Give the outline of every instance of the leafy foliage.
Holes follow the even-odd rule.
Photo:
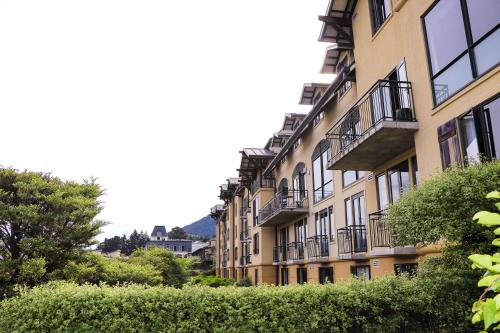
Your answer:
[[[97,249],[103,251],[101,252],[108,253],[113,252],[121,249],[122,243],[123,242],[122,237],[118,236],[116,236],[109,238],[105,238],[103,242],[98,245]]]
[[[64,267],[68,261],[78,257],[82,248],[94,244],[94,237],[99,234],[104,222],[93,220],[102,209],[99,198],[102,194],[100,187],[93,179],[82,183],[61,180],[49,174],[25,171],[21,172],[8,168],[0,168],[0,255],[2,259],[0,263],[0,298],[11,289],[14,284],[19,283],[33,284],[45,280],[46,275]]]
[[[216,276],[204,276],[200,275],[192,278],[190,282],[191,285],[207,286],[211,287],[215,287],[228,286],[235,285],[236,281],[232,279],[227,279],[222,277]]]
[[[477,251],[486,252],[491,249],[492,236],[479,225],[470,223],[473,213],[482,210],[490,211],[495,208],[492,202],[485,198],[483,194],[500,188],[500,161],[493,161],[488,163],[473,164],[465,168],[451,168],[427,181],[406,193],[398,202],[390,207],[388,213],[388,220],[395,235],[395,245],[412,245],[421,246],[433,244],[437,242],[445,242],[449,250],[455,250],[467,255]]]
[[[188,237],[188,235],[184,229],[180,227],[176,226],[177,227],[173,227],[167,234],[168,238],[171,239],[187,239]]]
[[[166,285],[180,288],[187,280],[187,274],[183,267],[171,251],[161,248],[150,248],[152,249],[145,250],[139,249],[133,252],[128,261],[133,264],[140,265],[151,265],[159,272],[163,278],[163,284]]]
[[[95,283],[93,284],[106,283],[110,285],[129,283],[133,283],[153,285],[159,285],[163,283],[163,278],[158,270],[151,265],[137,265],[129,262],[125,259],[113,258],[106,258],[96,254],[91,253],[87,253],[79,263],[71,262],[65,267],[63,276],[65,280],[75,282],[80,284],[85,283]]]
[[[500,252],[496,252],[494,255],[476,254],[470,255],[469,258],[472,262],[472,268],[485,270],[483,277],[478,281],[478,286],[486,288],[478,301],[475,302],[472,309],[474,313],[472,320],[473,323],[483,322],[485,331],[492,327],[495,331],[500,330]],[[500,214],[487,211],[480,211],[474,215],[473,220],[477,220],[478,225],[495,228],[494,234],[500,236]],[[492,199],[496,199],[500,200],[500,192],[494,191],[488,194],[485,198]],[[500,237],[493,240],[492,244],[497,247],[500,247]],[[500,202],[495,205],[500,211]],[[491,297],[486,296],[491,295]]]
[[[133,231],[128,239],[124,235],[122,238],[122,243],[120,249],[121,249],[121,253],[128,256],[132,254],[136,249],[143,249],[149,239],[149,238],[146,232],[141,231],[140,233],[136,231],[138,230],[133,229],[135,230]]]
[[[446,290],[446,286],[440,286],[427,290],[430,284],[438,281],[423,281],[417,277],[411,280],[403,277],[388,277],[372,281],[353,280],[349,282],[325,285],[311,284],[281,287],[262,286],[249,288],[223,287],[213,288],[202,286],[185,287],[181,289],[165,287],[147,287],[143,285],[131,285],[124,287],[85,285],[80,286],[69,283],[53,283],[22,291],[20,296],[11,298],[0,303],[0,332],[55,332],[63,330],[70,332],[300,332],[406,332],[470,332],[470,327],[463,326],[468,320],[456,321],[456,317],[447,317],[463,299],[459,291],[443,299],[442,292],[435,293],[436,290]]]
[[[245,276],[239,280],[236,284],[236,286],[241,287],[251,287],[253,285],[252,280],[247,276]]]

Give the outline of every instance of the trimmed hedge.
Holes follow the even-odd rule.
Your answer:
[[[52,283],[21,292],[20,296],[4,300],[0,305],[0,332],[218,332],[445,332],[459,332],[462,324],[453,319],[442,318],[440,307],[457,306],[452,299],[438,300],[429,295],[420,283],[405,278],[388,277],[370,282],[353,281],[331,285],[311,285],[279,287],[264,286],[255,288],[222,287],[218,288],[202,287],[186,287],[182,289],[133,285],[118,287],[87,285],[80,286],[69,283]],[[464,324],[469,318],[463,318]]]

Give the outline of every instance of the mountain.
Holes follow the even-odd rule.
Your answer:
[[[215,220],[209,216],[205,216],[199,220],[183,227],[183,230],[187,233],[191,235],[195,235],[209,237],[211,238],[215,237]]]

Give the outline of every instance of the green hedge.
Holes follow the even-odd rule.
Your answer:
[[[187,287],[180,289],[134,285],[119,287],[88,285],[79,286],[71,283],[52,283],[22,292],[20,296],[8,299],[0,303],[0,332],[7,332],[222,332],[447,332],[459,332],[464,324],[453,318],[443,318],[439,308],[457,306],[453,299],[439,300],[429,295],[421,284],[404,278],[391,277],[368,282],[356,281],[331,285],[319,285],[313,284],[301,286],[244,288],[230,287],[213,288],[207,287]],[[464,323],[470,319],[462,318]]]

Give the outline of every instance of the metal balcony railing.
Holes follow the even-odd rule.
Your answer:
[[[293,260],[303,260],[304,258],[304,243],[302,242],[292,242],[287,245],[287,255],[288,259]]]
[[[367,244],[366,227],[363,225],[351,225],[337,230],[338,246],[338,254],[351,254],[356,253],[367,252]]]
[[[329,237],[326,235],[316,235],[318,236],[313,236],[308,238],[307,241],[307,245],[308,257],[311,258],[328,257],[329,255]]]
[[[287,261],[287,246],[285,245],[278,245],[280,246],[275,246],[273,249],[273,262],[282,262]]]
[[[387,217],[386,210],[381,211],[370,214],[369,213],[370,232],[371,248],[378,247],[392,247],[393,241],[392,233],[390,227],[386,218]]]
[[[272,189],[275,187],[275,183],[274,178],[263,178],[255,180],[251,183],[251,192],[254,193],[258,190],[262,188],[267,188]]]
[[[283,210],[303,209],[307,209],[309,206],[309,202],[307,192],[307,190],[286,190],[278,192],[259,212],[259,224],[265,223],[265,222],[278,213]]]
[[[347,150],[361,137],[362,137],[378,124],[384,121],[411,122],[416,121],[413,105],[411,82],[404,81],[378,80],[371,89],[360,98],[357,102],[327,133],[327,137],[330,141],[331,152],[329,158],[329,165],[331,165],[333,160]]]

